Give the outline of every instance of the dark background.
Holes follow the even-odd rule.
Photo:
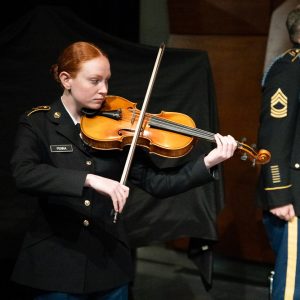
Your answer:
[[[5,2],[5,9],[3,6],[0,13],[0,30],[6,29],[9,25],[22,17],[29,11],[38,6],[45,5],[49,5],[59,7],[66,7],[71,10],[83,20],[88,23],[101,30],[117,37],[119,37],[129,41],[135,42],[139,42],[139,0],[128,0],[124,1],[120,0],[111,0],[107,1],[101,0],[95,1],[80,1],[76,2],[72,1],[22,1],[19,3],[12,1]]]

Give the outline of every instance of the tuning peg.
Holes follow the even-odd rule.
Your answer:
[[[243,153],[240,158],[241,160],[246,161],[248,158],[248,156],[246,152],[243,152]],[[241,139],[241,143],[245,143],[247,140],[247,138],[246,137],[242,137]]]
[[[252,162],[252,167],[255,167],[256,163],[256,159],[253,159]],[[251,144],[251,147],[256,150],[257,150],[257,145],[255,144]]]
[[[246,152],[245,152],[241,155],[240,159],[244,161],[246,161],[248,158],[248,156]]]

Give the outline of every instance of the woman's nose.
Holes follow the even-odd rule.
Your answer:
[[[108,91],[108,86],[104,84],[102,84],[99,89],[98,92],[101,93],[105,93],[105,95]]]

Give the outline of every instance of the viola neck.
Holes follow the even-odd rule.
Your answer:
[[[214,133],[209,132],[201,129],[189,127],[189,126],[184,125],[158,117],[152,116],[149,122],[149,125],[154,128],[164,129],[165,130],[185,135],[185,136],[189,136],[204,139],[211,142],[215,142]]]

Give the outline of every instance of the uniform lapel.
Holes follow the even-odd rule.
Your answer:
[[[50,119],[52,123],[56,124],[56,131],[60,134],[67,138],[71,143],[82,151],[86,153],[85,148],[83,142],[80,137],[79,132],[70,116],[62,104],[61,101],[57,101],[51,106],[51,110],[48,112],[48,116]]]

